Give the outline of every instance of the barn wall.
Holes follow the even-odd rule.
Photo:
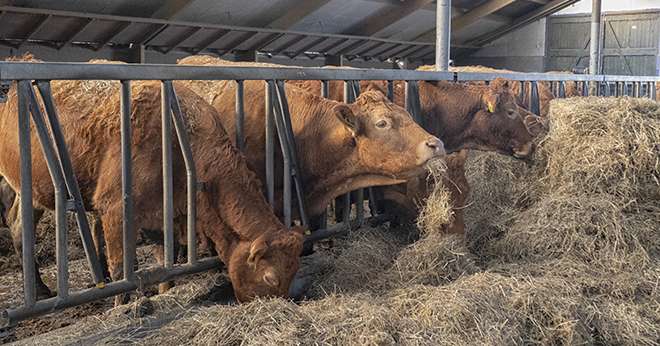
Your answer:
[[[603,57],[601,71],[606,74],[635,75],[660,75],[660,56],[659,52],[660,40],[660,10],[647,10],[638,12],[621,12],[605,13],[603,17],[602,36]],[[586,14],[553,16],[548,20],[547,65],[547,70],[569,70],[574,67],[583,68],[589,66],[590,16]]]
[[[498,68],[502,68],[525,72],[540,72],[544,71],[544,58],[546,39],[545,31],[546,23],[546,19],[542,19],[517,30],[493,42],[484,48],[467,57],[456,59],[456,65],[483,65]]]

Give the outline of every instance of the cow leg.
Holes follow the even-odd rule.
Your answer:
[[[161,244],[156,244],[154,250],[154,256],[156,257],[157,263],[161,266],[165,265],[164,264],[164,246]],[[158,294],[162,294],[166,292],[171,288],[172,288],[174,284],[172,280],[168,282],[163,282],[158,284]],[[175,254],[175,258],[176,260],[176,256]],[[176,245],[175,248],[176,250]]]
[[[100,218],[95,212],[92,216],[93,221],[91,227],[92,236],[96,252],[102,268],[104,277],[106,278],[110,278],[110,274],[108,268],[107,258],[104,250],[105,244],[103,236],[103,229]]]
[[[20,210],[20,195],[15,195],[14,202],[9,211],[7,217],[12,238],[13,245],[20,261],[22,261],[22,220]],[[39,268],[39,264],[35,257],[34,266],[35,266],[36,294],[38,300],[48,298],[54,296],[48,286],[43,282]],[[33,208],[33,219],[34,227],[33,231],[36,236],[36,228],[38,223],[44,212],[43,209]]]
[[[99,213],[101,216],[101,224],[105,246],[107,261],[107,266],[110,276],[113,281],[117,281],[123,279],[123,247],[122,216],[121,205],[117,205],[112,207],[108,210]],[[123,293],[115,296],[114,305],[117,306],[127,303],[130,297],[127,293]]]
[[[154,250],[154,254],[156,258],[158,264],[162,266],[164,265],[164,244],[157,244]],[[162,294],[166,292],[174,286],[174,281],[170,281],[159,283],[158,288],[158,294]],[[180,247],[179,243],[176,240],[174,243],[173,250],[174,254],[173,254],[175,262],[177,261],[179,251]]]

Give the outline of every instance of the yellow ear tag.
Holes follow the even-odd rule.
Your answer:
[[[493,113],[495,112],[495,108],[493,104],[490,102],[489,101],[487,105],[489,113]]]

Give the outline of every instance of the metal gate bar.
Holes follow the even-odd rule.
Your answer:
[[[274,87],[273,83],[267,82],[265,85],[265,93],[264,97],[265,103],[265,151],[266,189],[267,189],[266,193],[269,204],[273,207],[275,206],[275,199],[274,195],[275,187],[274,162],[274,130],[273,99]]]
[[[175,130],[183,156],[186,173],[187,199],[187,258],[188,264],[194,264],[197,260],[196,218],[197,214],[196,201],[196,196],[198,188],[197,179],[197,172],[193,154],[187,130],[186,121],[182,114],[176,92],[170,80],[164,83],[165,88],[169,94],[170,108]]]
[[[23,286],[24,304],[26,309],[32,309],[36,302],[36,273],[34,253],[35,243],[35,237],[33,217],[32,178],[32,166],[29,103],[27,93],[31,88],[30,81],[18,81],[18,140],[20,152],[20,173],[21,177],[20,206],[22,234],[22,246]]]
[[[59,166],[57,170],[61,172],[66,187],[65,194],[67,190],[71,199],[83,245],[91,272],[94,283],[98,285],[104,285],[104,280],[103,271],[92,239],[89,224],[78,184],[70,157],[66,148],[66,143],[59,122],[56,108],[52,99],[52,95],[49,82],[40,80],[37,84],[41,95],[45,110],[47,121],[53,136],[54,144],[55,163]],[[28,88],[28,95],[30,100],[33,117],[37,112],[41,113],[39,109],[35,94],[33,88]],[[43,116],[38,116],[40,123],[44,120]],[[54,145],[49,140],[50,146]]]
[[[192,150],[186,137],[185,122],[171,80],[236,80],[238,85],[236,99],[237,143],[243,143],[244,107],[243,80],[269,80],[265,87],[266,127],[267,194],[270,203],[274,203],[274,131],[279,123],[286,146],[283,151],[295,159],[295,152],[291,156],[294,141],[283,80],[324,80],[322,88],[324,96],[328,96],[329,80],[345,80],[345,97],[354,98],[359,94],[359,80],[387,80],[387,96],[392,100],[394,96],[394,80],[409,81],[408,104],[414,107],[412,97],[419,98],[419,93],[415,86],[419,80],[487,81],[500,77],[521,82],[521,95],[526,95],[526,82],[534,89],[535,82],[545,81],[557,84],[557,95],[565,94],[565,82],[581,83],[582,94],[588,95],[588,83],[599,85],[599,94],[610,95],[613,82],[615,94],[657,98],[655,84],[660,81],[660,77],[647,77],[582,75],[447,73],[397,70],[385,71],[352,69],[342,70],[295,68],[287,69],[222,67],[218,68],[151,65],[103,65],[52,63],[0,63],[0,84],[8,86],[8,81],[18,81],[18,121],[20,156],[21,201],[20,206],[23,248],[24,306],[3,311],[1,316],[5,323],[14,323],[19,320],[131,291],[142,286],[171,280],[175,277],[210,269],[221,264],[217,258],[208,258],[196,261],[195,199],[197,188]],[[67,273],[65,207],[76,210],[83,240],[89,247],[88,261],[93,274],[95,265],[99,266],[77,184],[60,127],[48,80],[52,79],[109,80],[121,80],[121,116],[124,279],[107,284],[104,289],[102,278],[96,287],[69,293]],[[164,198],[168,199],[167,183],[172,184],[171,168],[172,122],[186,163],[188,202],[187,240],[192,249],[188,255],[188,264],[174,265],[173,210],[164,202],[164,220],[166,266],[154,269],[134,271],[135,251],[135,230],[133,226],[131,179],[131,127],[130,120],[131,102],[130,83],[132,79],[161,80],[163,163]],[[31,115],[54,185],[56,203],[57,297],[36,301],[36,268],[34,260],[35,239],[32,200],[32,174],[30,132],[30,119]],[[306,239],[306,243],[345,232],[345,223],[323,230]],[[41,112],[35,93],[30,84],[35,78],[46,112]],[[290,177],[296,178],[300,173],[293,166]],[[0,89],[0,101],[4,96],[5,89]],[[534,100],[536,94],[532,89],[530,98]],[[66,201],[72,197],[74,204]],[[168,221],[171,227],[166,231]]]
[[[123,242],[122,246],[123,252],[123,275],[125,281],[132,281],[135,279],[134,272],[134,264],[136,256],[136,232],[134,227],[133,210],[132,179],[131,121],[131,82],[124,79],[121,83],[121,91],[120,100],[121,116],[120,122],[121,132],[121,138],[122,188],[122,230]]]
[[[175,246],[173,218],[174,213],[173,198],[172,146],[172,128],[171,105],[171,95],[167,87],[168,81],[163,80],[161,83],[161,123],[162,155],[163,197],[163,215],[164,257],[164,268],[171,269],[174,264],[174,246]]]
[[[298,201],[299,217],[303,226],[308,226],[307,211],[305,204],[305,191],[301,171],[302,168],[298,159],[296,143],[291,120],[291,116],[285,89],[285,85],[284,81],[276,81],[276,86],[278,105],[280,111],[279,115],[284,126],[284,134],[286,139],[287,147],[291,161],[291,169],[290,173],[293,179],[293,182],[296,189],[296,197]]]
[[[218,257],[202,258],[194,265],[185,264],[181,265],[177,265],[170,269],[160,267],[135,271],[135,280],[131,281],[123,280],[109,283],[103,288],[94,287],[75,292],[63,299],[59,297],[54,297],[38,301],[30,306],[24,306],[14,309],[4,310],[0,317],[0,326],[12,325],[21,320],[49,313],[66,308],[89,303],[97,300],[111,297],[119,294],[133,291],[144,287],[171,280],[178,277],[210,270],[216,268],[221,268],[222,264]]]
[[[540,116],[540,106],[539,91],[538,86],[536,81],[531,81],[530,84],[531,91],[529,106],[530,112],[538,116]]]
[[[23,91],[28,93],[29,97],[30,108],[39,140],[42,146],[48,169],[53,183],[55,204],[56,232],[56,251],[57,283],[57,298],[66,298],[69,290],[68,283],[67,240],[66,205],[66,186],[62,172],[57,161],[56,154],[49,137],[43,114],[40,112],[32,86]],[[35,274],[40,275],[37,271]]]

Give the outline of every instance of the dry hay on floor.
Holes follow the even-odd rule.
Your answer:
[[[622,344],[657,345],[660,338],[660,261],[659,242],[660,216],[658,192],[659,105],[645,100],[592,98],[553,101],[551,128],[532,165],[491,154],[473,154],[466,167],[473,194],[467,213],[468,227],[467,241],[433,231],[380,228],[363,228],[334,241],[335,248],[305,259],[319,267],[308,299],[298,304],[280,299],[265,299],[238,306],[190,304],[190,299],[173,296],[176,303],[166,305],[168,318],[156,328],[144,327],[146,317],[131,320],[132,327],[113,328],[102,341],[108,343],[137,342],[150,345],[199,344],[247,345],[342,344],[414,345],[531,344]],[[444,202],[435,204],[449,220],[449,209]],[[100,317],[106,330],[118,320]]]
[[[46,211],[37,225],[36,230],[36,238],[35,249],[36,261],[43,266],[47,266],[55,263],[55,237],[56,233],[54,215],[52,212]],[[8,228],[0,228],[0,275],[14,271],[20,271],[21,269],[19,257],[14,250],[12,242],[11,233]],[[67,221],[68,233],[68,252],[70,261],[84,257],[84,252],[74,215],[68,215]],[[93,218],[90,217],[88,221],[93,222]]]

